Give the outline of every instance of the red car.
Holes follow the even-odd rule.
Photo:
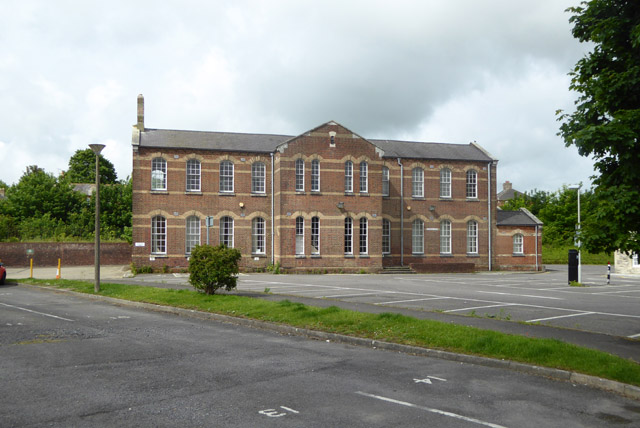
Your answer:
[[[6,270],[3,264],[3,263],[0,262],[0,285],[4,285],[5,284],[6,274]]]

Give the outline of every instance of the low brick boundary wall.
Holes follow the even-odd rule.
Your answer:
[[[0,260],[8,266],[29,266],[31,257],[33,257],[34,265],[41,266],[57,266],[59,257],[63,266],[94,265],[94,242],[89,242],[0,242]],[[127,265],[131,263],[132,248],[130,244],[126,243],[101,243],[100,263],[106,265]],[[33,250],[33,256],[27,255],[27,250]]]

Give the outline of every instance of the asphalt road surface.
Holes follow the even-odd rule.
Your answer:
[[[108,427],[112,426],[265,427],[273,426],[310,427],[387,427],[391,426],[488,427],[539,427],[543,426],[584,427],[640,427],[640,403],[599,390],[500,369],[293,337],[221,323],[153,312],[25,286],[7,286],[0,289],[0,427]]]

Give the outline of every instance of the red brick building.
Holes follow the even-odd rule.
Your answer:
[[[198,244],[228,244],[242,252],[241,268],[249,271],[277,264],[288,271],[375,272],[391,266],[410,266],[419,271],[495,270],[498,256],[495,252],[497,233],[496,160],[475,143],[464,145],[366,139],[335,122],[329,122],[297,136],[164,130],[144,128],[144,98],[138,96],[138,122],[133,128],[133,263],[138,266],[186,268],[191,249]]]

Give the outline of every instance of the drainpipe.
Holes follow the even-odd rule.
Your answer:
[[[491,199],[491,170],[492,162],[489,162],[488,165],[488,226],[489,224],[488,231],[489,235],[488,236],[488,270],[491,271],[492,269],[492,218],[491,214],[492,210]]]
[[[400,167],[401,176],[400,177],[400,190],[401,204],[400,202],[401,211],[400,215],[401,219],[400,230],[401,228],[401,266],[404,266],[404,214],[403,183],[403,166],[401,162],[401,158],[399,156],[397,159],[398,164]]]
[[[538,253],[538,224],[536,224],[535,229],[535,248],[536,254],[535,258],[536,272],[539,270]]]
[[[275,265],[274,244],[274,239],[275,235],[274,228],[275,221],[274,220],[274,154],[270,152],[271,162],[271,265]]]

